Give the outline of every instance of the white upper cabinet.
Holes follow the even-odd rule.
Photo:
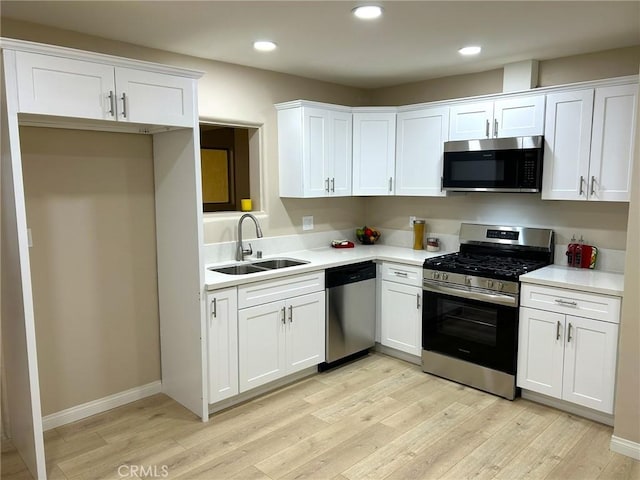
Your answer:
[[[113,66],[78,60],[27,52],[16,52],[16,63],[18,84],[19,110],[22,113],[40,114],[106,120],[115,120],[115,98],[115,82]]]
[[[637,97],[638,88],[637,84],[597,88],[595,92],[589,175],[589,200],[617,201],[629,201],[630,197],[631,179],[633,160]]]
[[[307,198],[351,195],[352,149],[352,118],[350,108],[299,101],[276,105],[278,112],[278,129],[280,197],[290,197]]]
[[[179,126],[190,126],[193,122],[194,99],[192,93],[191,80],[185,78],[159,73],[126,68],[116,67],[115,72],[117,100],[117,120],[122,121]]]
[[[585,182],[588,177],[594,89],[576,91],[556,93],[547,95],[546,119],[545,124],[545,144],[542,189],[542,199],[554,199],[575,200],[586,199],[586,189]]]
[[[449,122],[449,107],[437,107],[423,109],[415,111],[401,112],[397,114],[397,128],[395,174],[396,183],[394,195],[419,196],[444,196],[441,186],[441,181],[443,162],[444,142],[448,140]]]
[[[542,199],[606,201],[629,201],[637,96],[637,84],[631,84],[549,94],[547,98]]]
[[[353,113],[353,195],[369,195],[386,196],[394,194],[396,116],[395,109],[393,112],[376,110],[376,111],[359,112]]]
[[[519,136],[542,135],[544,130],[544,120],[545,98],[543,94],[534,96],[512,97],[494,101],[453,105],[450,110],[450,123],[449,140],[466,140],[488,138],[501,138]]]
[[[194,119],[194,81],[190,78],[131,68],[125,68],[97,62],[29,52],[16,52],[16,66],[19,89],[18,94],[20,112],[78,118],[173,126],[192,126]]]

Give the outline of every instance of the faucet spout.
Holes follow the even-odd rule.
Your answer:
[[[237,247],[236,250],[236,261],[243,261],[245,255],[249,255],[253,253],[250,244],[248,249],[243,248],[242,234],[242,226],[243,222],[246,218],[250,218],[254,222],[256,229],[256,234],[257,238],[262,238],[263,234],[258,220],[253,214],[249,213],[245,213],[239,218],[238,223]]]

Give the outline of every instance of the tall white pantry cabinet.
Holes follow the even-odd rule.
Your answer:
[[[197,98],[197,80],[203,73],[194,71],[76,50],[2,38],[0,42],[2,49],[1,169],[2,267],[2,330],[10,433],[14,444],[31,472],[37,479],[46,479],[46,474],[37,362],[37,353],[19,126],[23,125],[123,132],[153,135],[153,145],[158,276],[163,391],[206,420],[208,414],[206,372],[206,323],[201,254],[203,243]]]

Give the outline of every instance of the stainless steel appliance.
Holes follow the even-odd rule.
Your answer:
[[[547,265],[553,262],[554,237],[553,230],[521,227],[469,224],[463,223],[460,230],[460,252],[426,259],[423,266],[423,312],[422,367],[424,371],[511,399],[516,397],[515,376],[516,372],[520,275]]]
[[[375,345],[376,294],[375,289],[376,267],[373,262],[362,262],[360,263],[327,269],[325,273],[326,299],[326,363],[331,363],[349,356],[366,350]]]
[[[541,188],[542,176],[543,136],[504,138],[457,141],[444,142],[444,153],[442,185],[443,190],[454,191],[526,192],[539,192]]]

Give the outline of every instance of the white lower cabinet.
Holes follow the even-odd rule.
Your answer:
[[[214,403],[231,397],[239,393],[238,378],[238,350],[237,291],[234,287],[227,289],[211,292],[207,295],[208,341],[208,403]]]
[[[541,287],[523,284],[520,312],[517,381],[519,387],[580,405],[609,414],[613,413],[620,299],[616,297],[578,292],[566,289]],[[602,310],[595,314],[599,319],[583,317],[589,304],[598,305],[614,306],[612,313],[603,317]],[[532,308],[528,305],[545,302],[555,296],[553,304],[547,302],[547,309]]]
[[[385,263],[382,268],[381,309],[381,344],[416,356],[421,356],[422,344],[421,340],[422,330],[422,290],[421,283],[423,271],[418,267]]]
[[[320,274],[300,275],[289,283],[285,281],[263,282],[240,288],[239,296],[252,304],[256,294],[261,291],[268,298],[286,297],[287,293],[291,295],[297,288],[308,289],[313,284],[320,286],[321,290],[252,306],[238,310],[239,391],[244,392],[325,361],[325,306],[324,273]]]

